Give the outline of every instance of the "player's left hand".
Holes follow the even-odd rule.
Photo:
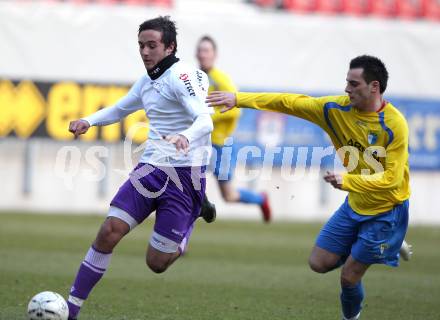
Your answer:
[[[182,151],[185,154],[187,154],[189,150],[189,143],[188,139],[184,136],[180,134],[171,134],[173,135],[169,135],[164,138],[167,142],[174,144],[178,153]]]
[[[324,174],[324,180],[329,183],[335,188],[338,189],[342,189],[342,185],[343,179],[341,174],[336,174],[332,172],[327,171],[326,174],[325,176]]]
[[[235,107],[236,105],[236,94],[231,92],[216,91],[212,91],[207,97],[205,102],[208,103],[210,107],[219,106],[224,106],[220,113],[223,113]]]

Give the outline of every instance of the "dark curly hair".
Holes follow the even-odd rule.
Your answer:
[[[371,81],[378,81],[380,85],[380,94],[384,93],[387,87],[387,83],[389,75],[384,63],[378,58],[373,56],[366,55],[362,55],[355,58],[351,60],[350,65],[350,69],[359,68],[363,68],[363,78],[367,83],[371,83]]]
[[[170,20],[170,16],[159,16],[159,17],[152,19],[144,21],[139,27],[138,36],[142,31],[149,30],[154,30],[158,31],[162,33],[162,39],[161,39],[165,46],[167,48],[173,44],[174,46],[173,54],[177,53],[177,29],[174,21]]]

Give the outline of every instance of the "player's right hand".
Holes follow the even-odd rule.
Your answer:
[[[235,93],[229,92],[217,91],[213,91],[207,97],[205,102],[211,107],[220,106],[224,106],[220,113],[223,113],[233,108],[236,104],[236,97]]]
[[[80,120],[71,121],[69,125],[69,131],[74,134],[75,139],[80,135],[86,133],[90,127],[90,125],[86,120],[78,119]]]
[[[178,153],[182,151],[185,155],[187,155],[189,151],[189,143],[188,138],[181,134],[172,134],[165,137],[163,138],[170,143],[174,144]]]

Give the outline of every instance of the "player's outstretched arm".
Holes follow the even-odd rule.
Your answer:
[[[103,126],[115,123],[119,121],[128,115],[138,110],[143,108],[142,100],[140,96],[141,89],[146,78],[141,78],[132,86],[128,93],[112,106],[104,108],[84,118],[72,122],[69,128],[69,130],[75,134],[75,137],[86,132],[90,126]],[[84,127],[84,123],[88,124],[87,130]],[[72,131],[73,128],[75,132]],[[82,121],[82,124],[79,122]]]
[[[90,127],[90,125],[86,120],[80,119],[79,120],[71,121],[69,125],[69,131],[74,134],[75,139],[80,135],[86,133]]]
[[[208,96],[206,100],[206,103],[208,103],[210,107],[219,106],[223,106],[223,109],[220,111],[223,113],[229,110],[230,110],[236,106],[236,94],[231,92],[217,91],[212,91]]]
[[[300,94],[280,93],[255,93],[239,92],[235,93],[219,91],[215,91],[208,95],[206,102],[211,106],[223,106],[222,112],[226,112],[235,106],[243,108],[249,108],[266,111],[271,111],[283,113],[299,117],[317,124],[322,127],[326,125],[323,113],[323,107],[325,103],[335,99],[332,97],[326,97],[316,98]]]

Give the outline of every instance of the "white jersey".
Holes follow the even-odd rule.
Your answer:
[[[181,62],[177,62],[170,67],[157,79],[153,81],[147,73],[139,79],[125,96],[112,107],[105,108],[83,119],[91,125],[106,125],[117,122],[129,114],[143,108],[149,120],[149,133],[144,152],[140,159],[140,163],[147,163],[158,166],[199,166],[208,164],[211,151],[211,140],[210,136],[213,126],[210,114],[214,112],[205,102],[209,85],[208,76],[202,71],[188,66]],[[170,134],[181,134],[188,139],[190,145],[189,154],[177,153],[175,145],[169,143],[163,138]]]

